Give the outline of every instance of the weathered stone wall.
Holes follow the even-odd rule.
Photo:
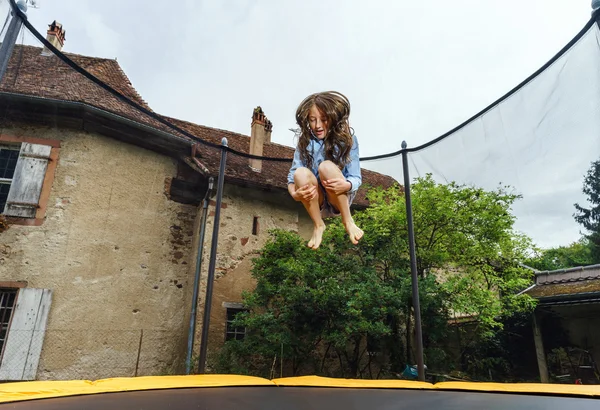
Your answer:
[[[193,263],[191,246],[196,207],[175,203],[165,196],[165,179],[176,174],[176,163],[170,158],[120,141],[86,133],[44,128],[25,128],[21,129],[3,129],[3,134],[61,140],[58,164],[44,223],[39,227],[13,225],[0,236],[0,248],[3,252],[0,262],[0,281],[28,281],[28,287],[53,289],[54,293],[38,374],[40,379],[93,378],[112,376],[131,376],[136,374],[153,374],[172,371],[173,365],[182,363],[191,295],[190,267]]]
[[[226,185],[222,204],[215,278],[211,311],[208,345],[209,354],[217,351],[225,342],[226,316],[227,310],[224,303],[242,303],[242,291],[254,289],[255,282],[251,275],[252,260],[267,241],[271,229],[278,228],[295,231],[308,240],[312,231],[312,224],[300,204],[292,200],[286,192],[271,192]],[[206,230],[206,241],[204,247],[202,277],[202,291],[200,295],[196,337],[196,342],[200,340],[209,262],[215,203],[211,202]],[[259,227],[257,236],[252,234],[253,222],[254,217],[258,217]],[[198,347],[194,351],[200,351]]]

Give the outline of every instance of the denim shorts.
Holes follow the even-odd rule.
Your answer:
[[[326,218],[335,217],[340,215],[340,211],[333,206],[328,200],[327,194],[325,189],[321,183],[319,178],[319,186],[321,187],[323,194],[323,202],[320,208],[322,218]],[[346,194],[348,198],[349,207],[351,205],[356,195],[356,191],[350,192]]]

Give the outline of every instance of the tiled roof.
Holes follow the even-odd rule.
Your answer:
[[[600,279],[596,279],[592,280],[589,280],[573,282],[548,284],[536,286],[527,292],[528,295],[535,298],[540,298],[560,296],[570,296],[596,292],[600,292]]]
[[[181,134],[127,104],[86,78],[53,55],[49,56],[42,55],[42,49],[37,47],[17,45],[9,62],[8,70],[0,85],[0,91],[58,100],[84,103],[178,136],[182,136]],[[251,169],[247,158],[229,154],[226,178],[232,182],[274,188],[286,189],[286,178],[291,162],[275,162],[263,161],[262,172],[256,172]],[[149,106],[136,91],[116,60],[91,57],[66,53],[71,60],[130,99],[150,110]],[[249,136],[199,125],[175,119],[163,117],[195,136],[218,145],[223,137],[227,137],[229,146],[236,151],[248,153],[250,140]],[[218,150],[201,146],[200,151],[201,161],[212,175],[217,175],[220,157]],[[387,188],[396,183],[392,178],[378,173],[363,169],[363,186],[381,186]],[[272,143],[264,145],[263,156],[292,159],[293,155],[293,148],[277,144]],[[361,188],[358,193],[355,202],[360,205],[366,205],[365,189]]]
[[[589,293],[600,292],[600,265],[592,265],[588,266],[552,271],[536,272],[535,277],[535,285],[529,290],[526,293],[535,298],[541,299],[551,297],[564,297],[589,294]]]
[[[140,112],[112,95],[80,74],[53,55],[45,56],[41,54],[42,49],[37,47],[17,45],[14,50],[9,63],[7,71],[0,85],[0,91],[17,93],[39,97],[86,103],[102,109],[134,119],[139,118]],[[116,60],[90,57],[67,53],[68,57],[84,69],[103,81],[122,94],[148,109],[151,109],[136,91]]]
[[[563,283],[582,281],[594,279],[600,279],[600,265],[590,265],[587,266],[549,271],[536,272],[535,277],[536,285],[541,285]]]

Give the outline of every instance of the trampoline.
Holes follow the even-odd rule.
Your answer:
[[[244,410],[295,409],[462,409],[600,409],[600,386],[447,382],[432,384],[418,381],[333,379],[311,376],[269,380],[255,377],[227,375],[200,375],[196,376],[162,376],[65,381],[39,381],[0,384],[0,410],[105,409],[109,408],[142,410],[235,409]],[[561,187],[555,180],[557,175],[575,175],[576,184],[567,185],[579,192],[579,177],[598,153],[598,115],[600,83],[598,79],[600,32],[597,23],[598,11],[579,34],[554,58],[531,77],[496,102],[453,130],[421,146],[360,159],[364,161],[396,160],[401,154],[407,170],[396,174],[408,179],[409,158],[413,176],[432,172],[440,181],[448,179],[490,187],[514,174],[514,181],[532,181],[531,176],[546,177],[520,189],[533,197],[549,193],[536,191],[537,187]],[[226,162],[218,162],[219,152],[224,157],[227,152],[236,164],[252,159],[271,162],[271,166],[288,167],[290,158],[251,155],[241,150],[204,139],[176,125],[122,94],[75,63],[45,40],[16,8],[15,1],[11,0],[11,5],[29,32],[57,57],[52,63],[62,65],[61,73],[77,72],[85,77],[91,94],[111,96],[109,109],[116,107],[143,126],[169,135],[187,148],[194,147],[214,170],[219,166],[220,187],[218,191],[214,226],[218,227]],[[59,127],[59,113],[86,103],[89,111],[76,107],[90,117],[99,110],[83,97],[61,102],[60,110],[46,112],[40,102],[53,102],[52,87],[41,87],[40,95],[33,96],[25,106],[29,113],[43,113],[46,123]],[[515,152],[530,153],[535,145],[541,153],[534,159],[547,161],[540,164],[522,157],[520,172],[514,171],[514,154],[501,155],[509,137]],[[211,254],[208,283],[212,283],[217,249],[214,244]],[[211,293],[207,290],[204,324],[208,327]],[[21,105],[5,103],[5,111],[16,111]],[[541,134],[549,136],[541,143],[535,144]],[[213,244],[217,243],[218,228],[213,231]],[[478,178],[486,175],[499,176],[484,181]],[[569,172],[556,170],[559,163]],[[532,108],[527,111],[522,108],[531,103]],[[566,148],[573,149],[571,153],[561,153]],[[569,144],[554,143],[568,139]],[[441,157],[454,162],[440,162]],[[472,158],[487,159],[478,162]]]
[[[395,380],[361,380],[333,379],[311,376],[269,380],[255,377],[224,375],[203,375],[199,376],[164,376],[108,379],[95,381],[57,381],[12,383],[0,385],[0,410],[71,410],[80,409],[97,410],[110,408],[143,410],[240,409],[253,410],[286,409],[293,410],[316,409],[437,409],[516,409],[547,410],[573,408],[580,410],[597,409],[600,404],[600,386],[447,382],[432,384],[423,382]]]

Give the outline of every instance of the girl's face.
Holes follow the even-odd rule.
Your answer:
[[[309,111],[308,119],[309,125],[315,137],[319,139],[319,140],[323,140],[327,134],[329,129],[328,121],[326,115],[321,111],[320,111],[316,105],[313,105]]]

